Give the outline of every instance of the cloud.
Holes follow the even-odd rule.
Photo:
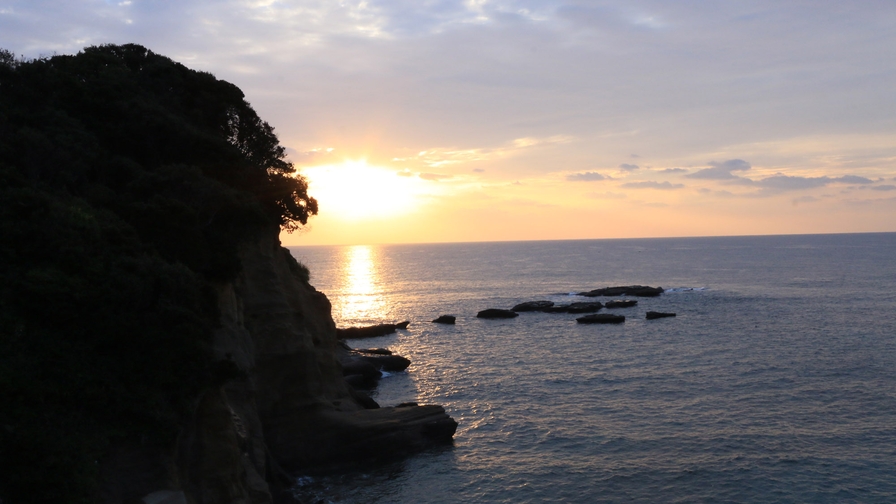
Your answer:
[[[891,191],[896,190],[896,185],[888,184],[884,184],[886,185],[882,185],[869,187],[869,189],[879,191]]]
[[[421,173],[417,176],[423,180],[436,181],[452,178],[452,175],[432,173]]]
[[[674,189],[679,189],[685,186],[682,184],[673,184],[667,181],[660,182],[656,181],[644,181],[642,182],[633,182],[622,184],[622,187],[631,188],[643,188],[667,190]]]
[[[708,164],[712,167],[703,169],[691,174],[685,175],[685,177],[697,179],[718,180],[728,180],[740,178],[736,175],[732,174],[733,171],[746,171],[751,169],[750,163],[740,159],[732,159],[721,163],[713,161]]]
[[[478,173],[482,173],[486,171],[485,170],[481,168],[475,168],[471,171]]]
[[[801,196],[803,197],[796,198],[792,200],[792,204],[793,206],[797,206],[802,203],[809,203],[819,201],[819,199],[815,197],[811,196]]]
[[[634,164],[629,164],[625,163],[619,165],[618,168],[624,171],[630,171],[628,172],[634,171],[639,169],[639,166]]]
[[[413,176],[413,173],[409,170],[405,169],[405,170],[398,171],[395,173],[399,176],[405,177],[409,177]]]
[[[567,175],[566,180],[571,181],[579,182],[598,181],[609,179],[610,178],[595,172],[581,172],[583,173],[578,173]]]
[[[538,146],[571,143],[575,138],[565,135],[554,135],[547,137],[524,137],[514,139],[498,147],[486,147],[467,149],[442,148],[438,147],[424,150],[417,153],[416,158],[428,166],[434,168],[454,164],[478,161],[485,161],[503,158],[519,154],[527,149]],[[402,161],[408,158],[401,158]]]
[[[659,173],[665,173],[669,174],[678,173],[684,173],[688,171],[687,169],[681,168],[675,167],[677,168],[667,168],[659,171]]]
[[[873,181],[864,177],[849,175],[834,178],[826,176],[818,177],[810,177],[790,176],[780,174],[754,181],[746,178],[738,178],[737,184],[749,185],[777,191],[803,190],[821,187],[836,183],[843,184],[872,184]]]
[[[853,184],[870,184],[874,182],[868,178],[852,175],[847,175],[831,179],[831,181],[836,183]]]

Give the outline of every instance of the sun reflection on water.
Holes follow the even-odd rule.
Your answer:
[[[367,324],[381,321],[383,314],[384,305],[381,281],[378,269],[378,251],[371,246],[354,246],[346,249],[343,256],[342,283],[338,302],[334,309],[338,325],[354,325]]]

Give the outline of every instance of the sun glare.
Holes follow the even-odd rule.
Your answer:
[[[424,183],[419,178],[399,175],[397,171],[369,165],[363,161],[347,161],[341,164],[310,167],[300,170],[309,181],[309,194],[318,200],[321,213],[335,216],[347,220],[360,220],[395,216],[412,211],[420,204],[420,198],[427,193]]]

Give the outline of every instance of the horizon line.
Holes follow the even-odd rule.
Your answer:
[[[334,247],[412,245],[486,244],[517,243],[560,242],[585,241],[609,241],[642,240],[689,239],[714,238],[750,238],[773,237],[820,236],[856,235],[889,234],[896,234],[896,231],[865,231],[861,232],[799,233],[744,234],[720,235],[659,236],[643,237],[590,238],[529,239],[525,240],[488,240],[425,242],[390,242],[368,243],[338,243],[303,245],[299,244],[293,245],[281,245],[285,247]]]

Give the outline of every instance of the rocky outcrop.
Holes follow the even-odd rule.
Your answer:
[[[395,333],[397,329],[407,329],[410,321],[405,321],[395,324],[378,324],[370,326],[353,327],[336,329],[336,335],[338,339],[355,339],[370,338]]]
[[[543,311],[548,308],[554,306],[554,302],[546,300],[542,300],[538,301],[531,301],[518,304],[510,309],[515,312],[520,312]]]
[[[646,320],[650,320],[662,318],[675,317],[677,313],[666,312],[646,311]]]
[[[490,319],[501,319],[514,318],[519,316],[518,313],[511,310],[491,308],[489,309],[483,310],[477,313],[477,318]]]
[[[610,296],[616,296],[625,295],[643,297],[656,297],[663,293],[664,289],[660,287],[653,287],[636,285],[630,286],[621,286],[602,288],[578,293],[578,295],[587,297]]]
[[[620,315],[608,314],[593,314],[591,315],[587,315],[576,319],[577,323],[588,324],[598,324],[621,323],[625,321],[625,317]]]
[[[236,281],[218,286],[220,322],[213,344],[214,357],[237,369],[235,377],[197,397],[193,418],[184,428],[174,449],[123,451],[122,460],[147,466],[140,471],[157,475],[150,481],[129,488],[133,473],[111,474],[105,478],[105,502],[136,502],[145,497],[183,494],[190,503],[270,504],[290,484],[289,471],[353,464],[362,460],[400,456],[439,443],[450,442],[458,424],[439,406],[407,406],[399,408],[379,408],[372,399],[348,386],[338,355],[345,350],[338,340],[328,299],[302,279],[300,268],[287,249],[280,246],[276,227],[256,242],[244,245],[240,251],[242,271]],[[400,356],[354,353],[357,361],[379,375],[379,369],[406,367],[409,361]]]
[[[555,306],[541,310],[548,313],[571,313],[575,314],[584,313],[591,313],[599,311],[604,306],[599,302],[576,302],[571,304]]]
[[[605,303],[605,307],[610,309],[615,308],[624,308],[636,306],[638,302],[637,300],[613,300]]]
[[[452,315],[442,315],[432,321],[432,323],[447,324],[453,325],[456,321],[456,317]]]

